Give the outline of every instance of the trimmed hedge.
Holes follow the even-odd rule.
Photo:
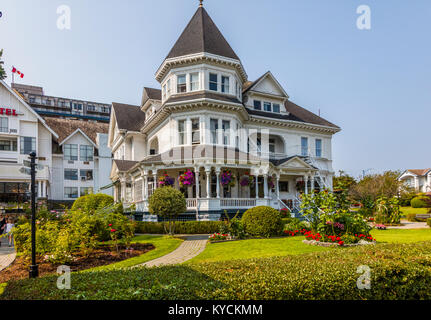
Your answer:
[[[88,194],[90,195],[83,196],[79,198],[74,202],[72,206],[72,210],[77,210],[81,209],[87,212],[94,211],[98,209],[102,209],[110,206],[114,204],[114,198],[111,196],[104,194]]]
[[[428,220],[427,218],[427,223],[430,228],[431,226],[431,218],[429,218]]]
[[[265,206],[259,206],[250,209],[245,212],[241,220],[243,224],[246,234],[253,236],[262,237],[269,237],[281,234],[284,226],[282,221],[281,216],[279,211],[271,207]]]
[[[414,208],[427,208],[428,206],[427,202],[425,201],[429,199],[429,197],[427,196],[418,196],[420,197],[416,197],[411,200],[411,207]]]
[[[0,298],[4,300],[18,299],[23,300],[76,300],[80,299],[95,300],[137,300],[141,299],[162,300],[315,300],[408,300],[431,299],[431,241],[411,244],[385,244],[348,249],[338,248],[328,251],[297,256],[279,257],[189,265],[169,266],[146,269],[144,273],[140,268],[130,270],[75,273],[71,275],[72,286],[70,290],[57,290],[57,275],[35,279],[28,279],[9,282]],[[371,289],[362,290],[357,289],[357,282],[362,273],[357,272],[359,266],[368,266],[370,270]]]
[[[211,234],[219,232],[220,227],[224,223],[221,221],[191,221],[187,222],[175,222],[175,234]],[[168,230],[168,222],[135,222],[135,232],[142,234],[166,234],[165,225]]]

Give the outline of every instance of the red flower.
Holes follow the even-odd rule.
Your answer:
[[[107,225],[110,227],[112,227],[112,224]]]
[[[344,244],[344,241],[340,241],[337,243],[341,246],[345,245]]]
[[[111,229],[112,234],[113,233],[117,231],[116,229]]]

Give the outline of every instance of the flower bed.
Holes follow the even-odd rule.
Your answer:
[[[374,225],[375,228],[379,230],[386,230],[387,228],[385,225],[381,224],[378,224]]]
[[[210,236],[209,237],[209,241],[212,242],[220,242],[229,240],[229,235],[227,234],[215,233]]]

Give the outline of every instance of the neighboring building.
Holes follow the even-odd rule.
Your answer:
[[[407,186],[419,192],[427,193],[431,192],[431,168],[426,169],[411,169],[407,170],[399,177],[399,181],[402,181]]]
[[[110,116],[111,106],[108,104],[65,98],[49,96],[45,95],[42,87],[13,83],[12,88],[22,95],[28,104],[32,106],[37,113],[45,117],[51,117],[73,119],[78,119],[102,122],[109,122]]]
[[[87,194],[101,192],[106,194],[113,195],[113,188],[101,190],[101,188],[111,183],[109,177],[112,162],[110,149],[107,147],[108,129],[108,124],[76,120],[52,118],[46,118],[45,120],[48,126],[58,133],[59,137],[53,144],[52,179],[51,199],[59,201],[70,201]]]
[[[21,202],[28,199],[30,188],[30,176],[20,172],[24,160],[28,160],[28,154],[34,151],[39,155],[38,163],[44,166],[44,170],[37,170],[36,182],[38,187],[38,194],[40,198],[45,198],[49,197],[52,184],[52,168],[53,160],[52,153],[53,141],[57,139],[58,135],[47,125],[45,120],[39,115],[17,94],[4,82],[0,80],[0,203]]]
[[[158,179],[166,174],[175,179],[174,187],[180,189],[186,195],[189,214],[199,219],[217,219],[224,210],[235,212],[259,205],[268,205],[277,208],[288,207],[298,209],[298,189],[306,185],[305,192],[324,187],[332,188],[332,136],[341,129],[337,126],[290,101],[286,92],[270,71],[255,81],[248,81],[246,72],[240,60],[203,7],[199,8],[156,73],[156,79],[160,84],[161,89],[144,88],[142,103],[138,106],[113,103],[109,131],[109,145],[114,156],[111,178],[115,186],[115,199],[124,201],[126,205],[135,203],[138,211],[144,213],[148,212],[148,200],[154,189],[158,187]],[[179,185],[178,177],[187,170],[194,171],[194,186],[184,187]],[[235,183],[230,186],[223,185],[225,169],[235,176]],[[239,182],[250,176],[251,184],[243,185]]]

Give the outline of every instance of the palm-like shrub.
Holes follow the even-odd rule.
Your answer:
[[[283,229],[283,225],[281,217],[279,211],[273,208],[265,206],[261,206],[253,208],[246,211],[243,216],[241,221],[244,227],[246,233],[252,236],[269,237],[282,234]]]
[[[180,191],[170,187],[163,187],[157,189],[149,199],[149,212],[154,215],[158,215],[167,218],[169,222],[168,226],[170,230],[166,230],[169,234],[173,235],[175,231],[175,220],[178,215],[182,213],[185,213],[187,209],[186,205],[186,201],[184,195]]]

